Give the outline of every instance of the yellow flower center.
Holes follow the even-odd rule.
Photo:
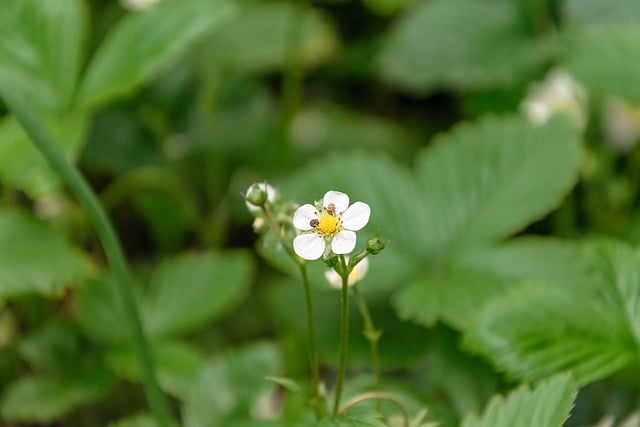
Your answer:
[[[319,219],[318,228],[321,234],[330,236],[336,233],[340,226],[340,222],[338,218],[330,214],[323,214]]]

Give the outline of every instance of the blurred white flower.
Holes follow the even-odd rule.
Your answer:
[[[620,99],[609,99],[604,104],[602,113],[603,131],[606,141],[611,148],[617,152],[625,153],[631,150],[637,142],[640,135],[640,106],[634,105]]]
[[[368,258],[364,258],[355,266],[349,275],[348,280],[348,285],[351,286],[356,283],[363,279],[366,275],[368,271],[369,267],[369,262]],[[341,290],[342,284],[342,280],[340,276],[337,272],[332,269],[325,271],[325,277],[331,286]],[[348,263],[349,257],[344,258]]]
[[[349,207],[349,195],[336,191],[327,191],[318,207],[308,204],[300,206],[295,212],[293,218],[293,224],[295,228],[303,232],[294,239],[293,246],[295,253],[302,258],[308,260],[314,260],[320,258],[325,251],[328,242],[332,251],[336,254],[348,254],[354,250],[356,242],[356,231],[360,230],[368,223],[370,215],[370,208],[366,203],[356,202]]]
[[[249,197],[250,193],[256,184],[258,188],[266,193],[266,203],[272,203],[276,199],[277,193],[276,189],[272,186],[266,183],[262,182],[261,183],[253,184],[249,186],[245,193],[245,197]],[[253,213],[257,212],[261,210],[260,206],[251,203],[247,200],[244,201],[248,210]]]
[[[587,123],[587,115],[586,111],[587,99],[587,95],[584,89],[566,71],[559,69],[554,69],[549,72],[543,82],[535,85],[522,103],[521,108],[525,115],[532,123],[541,125],[547,122],[553,115],[560,114],[566,114],[579,130],[584,130]]]
[[[125,8],[131,10],[141,10],[146,9],[159,2],[161,0],[120,0],[121,5]]]

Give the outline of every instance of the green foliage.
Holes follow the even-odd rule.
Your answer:
[[[42,377],[24,377],[8,385],[4,392],[0,407],[0,413],[5,420],[10,421],[38,422],[42,423],[51,421],[79,406],[95,401],[105,393],[105,382],[94,379],[85,378],[81,380],[71,381],[67,379],[58,379]]]
[[[305,66],[319,65],[332,58],[337,47],[337,41],[333,29],[324,16],[316,10],[305,8],[289,3],[249,3],[234,17],[221,26],[211,38],[209,45],[211,60],[224,70],[257,73],[281,69],[287,66],[287,55],[292,43],[299,43],[299,55],[294,58]],[[292,37],[292,25],[302,21],[301,33]]]
[[[157,423],[153,419],[152,417],[147,414],[138,414],[119,421],[108,424],[108,427],[157,427]]]
[[[274,386],[264,377],[280,373],[280,358],[278,352],[274,346],[266,343],[259,343],[239,350],[231,351],[227,354],[207,362],[197,380],[193,383],[185,401],[183,416],[183,424],[187,427],[205,427],[226,426],[236,423],[247,425],[260,397],[272,392]]]
[[[505,397],[496,397],[490,401],[482,416],[471,415],[465,418],[461,427],[511,427],[538,426],[561,427],[567,419],[577,392],[572,379],[569,375],[557,375],[537,385],[532,389],[525,385],[520,387]]]
[[[635,83],[640,77],[640,72],[636,66],[640,58],[637,46],[640,41],[640,28],[633,26],[604,26],[586,29],[578,34],[572,34],[567,40],[567,67],[588,90],[593,97],[615,96],[635,102],[640,102],[640,91]]]
[[[213,29],[214,25],[230,14],[230,4],[221,2],[209,2],[198,0],[180,1],[168,0],[147,11],[128,15],[110,30],[89,64],[78,94],[78,103],[84,107],[94,107],[116,97],[125,95],[144,83],[165,66],[185,53],[189,47]]]
[[[564,16],[568,24],[572,27],[610,25],[623,25],[636,24],[640,23],[640,4],[632,0],[610,0],[606,2],[602,2],[597,0],[568,0],[564,2]]]
[[[428,2],[418,2],[406,11],[402,19],[398,21],[386,40],[379,59],[382,76],[391,83],[403,89],[419,92],[427,92],[442,87],[451,87],[462,90],[507,87],[523,81],[529,76],[539,70],[554,51],[553,39],[545,37],[535,38],[528,34],[513,2],[499,0],[480,2],[469,0],[437,0]]]
[[[356,406],[350,408],[336,416],[333,416],[323,420],[318,425],[318,427],[385,427],[385,424],[381,421],[381,417],[379,413],[373,410]]]
[[[87,275],[90,271],[88,262],[82,253],[72,246],[70,242],[63,236],[21,210],[4,207],[0,207],[0,300],[22,294],[35,293],[45,296],[59,296],[65,287],[73,284]]]

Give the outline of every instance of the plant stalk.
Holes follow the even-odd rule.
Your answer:
[[[361,316],[362,316],[364,325],[363,334],[369,342],[370,346],[372,362],[372,370],[374,378],[374,391],[380,391],[380,375],[379,360],[378,343],[380,336],[380,331],[376,329],[365,299],[358,289],[357,285],[353,285],[353,290],[354,296]]]
[[[348,341],[349,320],[348,281],[349,273],[344,255],[340,255],[341,269],[340,275],[342,280],[341,305],[341,322],[340,343],[339,366],[333,412],[334,417],[338,414],[340,405],[346,368],[346,357]]]
[[[144,388],[147,400],[156,422],[163,427],[170,427],[173,423],[168,404],[157,383],[150,350],[144,331],[138,308],[132,289],[132,282],[127,264],[117,236],[104,210],[87,182],[70,163],[58,145],[34,114],[22,101],[19,96],[3,85],[2,90],[3,98],[7,106],[24,129],[35,145],[84,208],[92,223],[100,240],[109,264],[115,276],[116,290],[124,311],[127,322],[131,328],[131,339],[140,369]]]
[[[326,412],[327,411],[324,399],[319,392],[320,380],[317,350],[315,339],[316,336],[314,322],[314,314],[310,284],[308,278],[306,267],[304,264],[299,264],[299,267],[304,285],[307,317],[308,350],[309,354],[309,360],[311,375],[311,401],[317,418],[320,419],[327,415]]]

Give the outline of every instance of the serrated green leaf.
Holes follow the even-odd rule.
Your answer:
[[[179,57],[223,20],[229,17],[231,10],[231,3],[195,0],[185,1],[170,0],[162,2],[143,12],[129,14],[111,28],[90,63],[79,91],[78,102],[85,107],[93,107],[133,91],[165,66]]]
[[[455,267],[469,270],[485,272],[507,280],[521,280],[538,281],[562,285],[578,285],[584,288],[594,285],[595,277],[590,271],[590,265],[582,245],[576,243],[555,238],[529,236],[525,236],[504,242],[495,246],[478,248],[472,248],[457,255],[453,261]]]
[[[420,153],[417,169],[418,177],[423,189],[423,199],[429,214],[424,220],[427,229],[418,245],[425,251],[446,253],[464,247],[477,246],[504,238],[544,215],[554,208],[575,183],[581,158],[581,147],[567,120],[554,120],[539,128],[518,117],[487,117],[477,123],[461,125],[436,139],[431,148]]]
[[[274,386],[264,378],[270,375],[279,374],[280,357],[276,349],[272,344],[260,343],[241,349],[231,351],[224,356],[213,360],[206,365],[192,385],[183,407],[183,424],[187,427],[205,427],[227,426],[233,423],[240,425],[250,425],[251,408],[262,395],[269,393]],[[244,419],[244,424],[239,421]]]
[[[517,427],[532,426],[561,427],[568,417],[577,393],[576,387],[570,375],[560,374],[540,383],[531,390],[527,385],[521,386],[506,397],[498,396],[490,401],[482,416],[470,415],[463,420],[461,427]]]
[[[493,297],[502,293],[507,287],[507,283],[499,278],[480,271],[466,270],[453,270],[438,277],[425,277],[419,278],[409,284],[393,297],[393,304],[400,317],[407,320],[411,320],[427,327],[433,327],[440,319],[457,328],[463,330],[473,324],[479,308]]]
[[[247,292],[253,269],[251,260],[245,253],[201,253],[182,255],[174,259],[166,261],[159,266],[152,276],[148,292],[144,299],[142,310],[147,332],[154,337],[175,335],[187,332],[217,319],[231,310],[243,299]]]
[[[59,296],[65,286],[73,285],[75,281],[88,274],[90,270],[88,261],[81,252],[77,250],[61,235],[23,211],[0,207],[0,299],[28,293],[35,293],[45,296]]]
[[[616,96],[636,103],[640,103],[640,88],[636,83],[640,78],[640,69],[636,66],[640,61],[640,51],[637,47],[640,43],[640,26],[605,26],[592,28],[571,34],[567,43],[567,59],[566,66],[592,97],[601,98],[609,96]]]
[[[385,424],[381,420],[379,412],[371,409],[358,406],[355,406],[348,409],[341,414],[324,419],[319,422],[318,427],[385,427]]]
[[[204,358],[196,348],[186,343],[178,341],[151,342],[150,347],[153,358],[159,384],[164,391],[178,397],[183,397],[195,379],[197,374],[203,366]],[[110,368],[121,377],[134,381],[140,381],[141,376],[139,370],[138,361],[131,347],[126,348],[113,348],[106,354],[106,361]]]
[[[0,3],[0,84],[8,84],[31,105],[38,110],[59,111],[68,107],[75,87],[81,59],[81,50],[85,36],[85,9],[84,2],[77,0],[5,0]]]
[[[571,370],[579,384],[584,384],[610,375],[635,360],[636,352],[633,338],[629,331],[622,313],[617,313],[614,307],[600,300],[585,290],[539,284],[520,286],[494,299],[482,309],[465,336],[467,345],[484,354],[501,370],[507,371],[513,376],[529,381],[536,381],[558,372]]]
[[[564,20],[568,25],[577,27],[582,26],[610,25],[640,24],[640,3],[634,0],[609,0],[605,2],[597,0],[567,0],[563,3],[564,7],[563,10]]]
[[[604,289],[603,295],[611,306],[616,307],[615,312],[619,314],[623,313],[629,328],[633,335],[637,345],[640,350],[640,253],[625,244],[613,241],[598,241],[591,244],[592,260],[598,273],[607,285]]]
[[[109,383],[98,379],[71,382],[67,380],[42,377],[23,377],[7,386],[0,402],[0,413],[5,421],[9,421],[45,423],[50,422],[68,413],[78,407],[97,400],[105,393]]]
[[[75,360],[81,349],[80,345],[79,338],[74,329],[69,324],[58,321],[51,321],[39,330],[23,338],[18,344],[18,352],[23,360],[27,362],[33,367],[41,372],[60,374],[71,372],[78,369],[78,361]]]
[[[526,80],[527,76],[539,69],[554,51],[554,44],[551,38],[545,37],[534,38],[526,32],[516,6],[506,1],[479,2],[471,0],[435,0],[427,2],[419,2],[407,10],[388,36],[379,59],[382,76],[388,81],[404,89],[420,92],[425,92],[441,86],[448,86],[460,89],[499,88]]]
[[[210,55],[213,62],[240,72],[266,72],[281,69],[286,66],[291,42],[291,25],[300,25],[300,33],[297,38],[299,56],[298,60],[304,66],[318,65],[331,59],[337,47],[336,35],[328,20],[315,9],[302,9],[297,5],[282,2],[278,3],[257,3],[249,4],[239,13],[219,28],[208,42]]]

